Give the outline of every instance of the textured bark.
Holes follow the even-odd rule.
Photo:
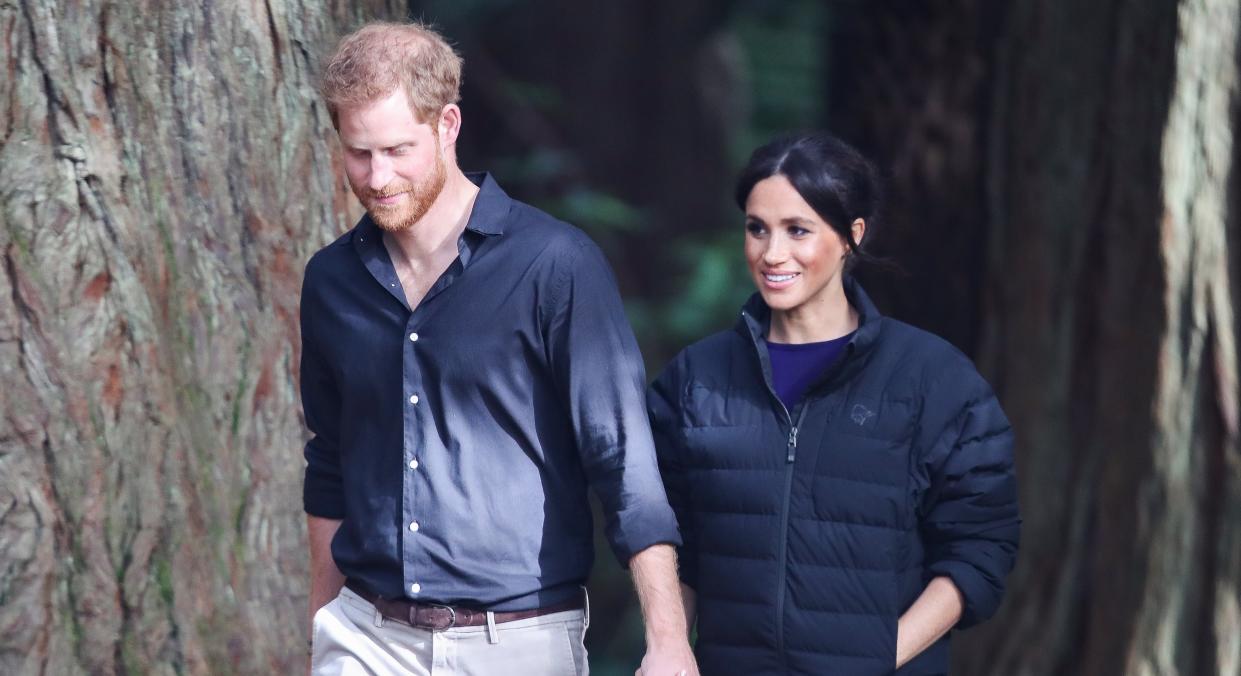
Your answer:
[[[1121,1],[1079,4],[1019,1],[1008,16],[994,98],[990,304],[985,308],[983,363],[994,375],[1017,432],[1025,524],[1023,552],[1005,608],[997,619],[970,636],[959,656],[963,674],[1237,674],[1239,499],[1236,347],[1227,223],[1235,236],[1236,215],[1227,212],[1232,156],[1232,100],[1237,95],[1236,29],[1241,7],[1235,0]]]
[[[312,82],[323,48],[363,17],[404,15],[399,3],[267,1],[194,3],[23,0],[0,4],[0,223],[0,534],[0,673],[293,673],[304,656],[305,561],[300,496],[302,426],[296,399],[297,301],[301,268],[307,256],[350,222],[348,194],[335,180],[333,134]]]
[[[872,284],[893,313],[942,333],[967,350],[976,346],[981,368],[995,385],[1016,429],[1024,528],[1021,554],[999,616],[956,640],[954,674],[1240,674],[1241,663],[1241,451],[1238,447],[1237,325],[1238,203],[1233,130],[1237,129],[1238,32],[1241,4],[1234,0],[1113,0],[1085,3],[1026,0],[1003,4],[955,0],[932,5],[881,1],[856,7],[835,57],[845,63],[848,96],[837,96],[836,117],[891,167],[891,226],[885,248],[910,270],[913,280],[898,279]]]

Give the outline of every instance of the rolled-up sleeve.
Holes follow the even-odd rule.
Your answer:
[[[604,256],[588,238],[579,233],[556,244],[552,289],[548,296],[546,337],[549,361],[558,390],[568,410],[583,468],[604,509],[606,538],[619,562],[626,566],[633,555],[654,544],[681,544],[676,524],[659,475],[644,403],[645,372],[637,345],[624,313],[617,287]]]
[[[1005,589],[1005,578],[1014,565],[1019,539],[1020,523],[1010,425],[990,387],[963,356],[957,355],[947,361],[951,366],[928,391],[923,410],[922,428],[926,443],[922,463],[931,483],[921,505],[921,529],[927,551],[927,570],[930,577],[949,576],[962,595],[965,607],[957,628],[965,628],[989,618],[998,609]]]
[[[683,445],[681,441],[680,411],[682,386],[678,368],[678,361],[674,361],[647,390],[647,408],[657,455],[658,465],[670,505],[674,512],[681,532],[682,544],[678,549],[678,571],[681,581],[692,588],[697,588],[697,549],[695,545],[695,529],[690,520],[690,484],[686,476],[683,460]]]
[[[333,519],[343,519],[345,515],[344,491],[340,465],[339,438],[340,395],[318,341],[315,320],[322,310],[316,302],[313,259],[306,272],[300,306],[300,323],[302,344],[300,366],[300,385],[305,423],[312,434],[304,449],[306,464],[303,492],[304,510],[310,515]]]

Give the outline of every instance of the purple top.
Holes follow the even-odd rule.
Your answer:
[[[787,409],[791,412],[806,390],[826,369],[834,363],[852,336],[852,332],[839,338],[828,341],[798,344],[786,344],[767,342],[772,372],[772,384],[777,394]]]

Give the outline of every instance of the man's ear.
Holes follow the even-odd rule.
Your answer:
[[[441,110],[438,120],[436,131],[440,138],[440,142],[442,146],[446,147],[454,145],[460,133],[462,122],[461,109],[455,104],[446,104]]]

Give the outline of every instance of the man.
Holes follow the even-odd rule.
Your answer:
[[[584,674],[588,672],[582,640],[589,620],[582,587],[592,562],[591,516],[585,492],[588,482],[602,499],[610,547],[631,568],[646,624],[647,650],[640,672],[652,676],[695,673],[675,571],[676,526],[658,475],[643,401],[644,371],[605,259],[583,233],[507,196],[489,175],[463,175],[454,148],[463,123],[458,101],[461,60],[438,34],[421,25],[374,23],[345,38],[326,66],[323,93],[342,145],[345,173],[367,213],[354,229],[313,256],[307,267],[302,298],[302,393],[309,440],[304,495],[311,551],[312,672],[316,673]]]

